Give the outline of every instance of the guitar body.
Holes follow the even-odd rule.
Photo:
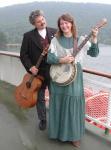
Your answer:
[[[41,89],[42,83],[44,79],[43,77],[38,75],[34,76],[33,74],[26,73],[23,79],[23,81],[20,85],[16,87],[15,93],[15,97],[17,102],[20,107],[25,108],[29,108],[35,106],[37,102],[38,94],[40,87]],[[43,49],[43,51],[40,56],[35,66],[38,69],[41,63],[43,58],[47,53],[49,45],[47,45],[46,48]]]
[[[42,84],[43,79],[44,78],[40,76],[34,77],[34,78],[31,84],[31,87],[27,87],[26,83],[30,80],[31,76],[31,74],[27,73],[26,73],[21,84],[20,85],[16,87],[15,94],[16,101],[20,107],[25,108],[29,108],[35,106],[37,102],[37,97],[38,93],[37,93],[39,90]]]

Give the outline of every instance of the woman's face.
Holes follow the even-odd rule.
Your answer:
[[[60,21],[60,28],[63,32],[63,33],[67,34],[71,33],[72,25],[70,22],[66,21],[65,22],[62,18]]]

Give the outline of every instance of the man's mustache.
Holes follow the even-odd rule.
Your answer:
[[[45,25],[45,21],[44,23],[41,23],[41,26],[44,26]]]

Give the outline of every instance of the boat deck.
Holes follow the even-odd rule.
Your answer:
[[[14,94],[15,87],[11,85],[4,82],[0,81],[0,150],[51,150],[75,150],[78,148],[74,148],[71,143],[67,142],[61,142],[57,140],[50,140],[48,137],[48,130],[42,131],[41,132],[38,128],[38,122],[37,117],[36,108],[34,107],[28,110],[24,110],[18,107],[18,106],[15,101]],[[111,135],[105,135],[103,130],[86,122],[86,131],[85,135],[81,141],[81,150],[110,150],[111,148]]]

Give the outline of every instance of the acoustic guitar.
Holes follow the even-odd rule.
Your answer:
[[[36,76],[32,74],[28,73],[26,73],[23,78],[23,80],[21,84],[16,87],[15,91],[15,95],[16,101],[19,106],[23,108],[29,108],[35,106],[37,102],[37,98],[39,90],[41,87],[42,83],[44,79],[42,76],[36,75]],[[48,47],[50,46],[47,46],[43,51],[40,56],[37,62],[36,67],[38,69],[41,63],[43,58],[47,53]]]

